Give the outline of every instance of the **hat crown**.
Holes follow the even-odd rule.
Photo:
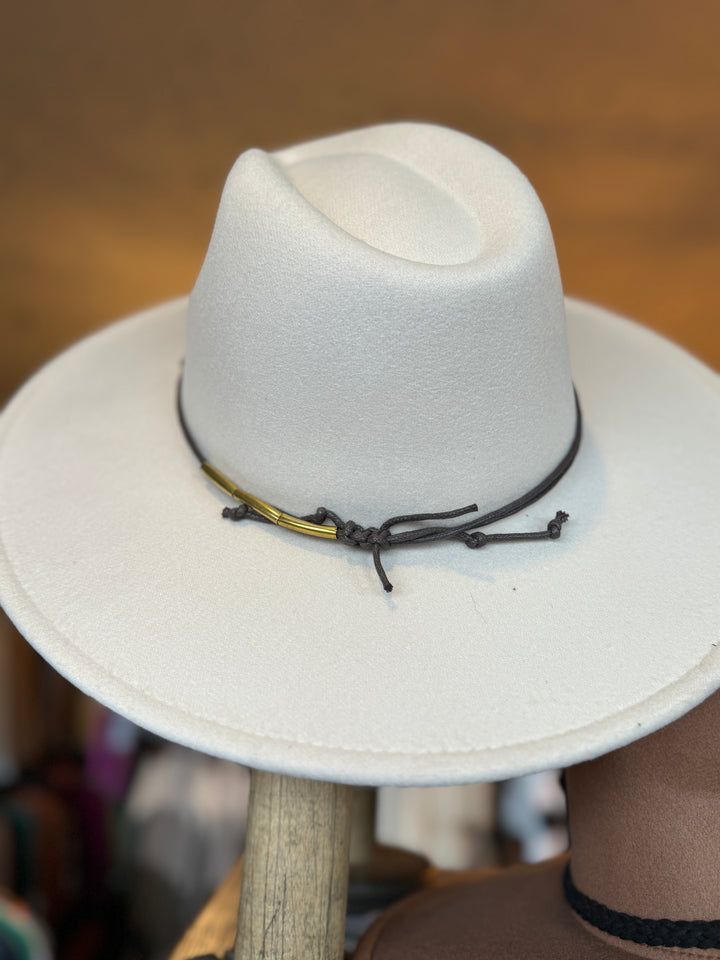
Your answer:
[[[242,155],[228,177],[208,253],[190,301],[182,404],[188,424],[209,460],[240,486],[290,512],[303,515],[322,505],[360,523],[378,523],[397,513],[450,509],[475,501],[482,510],[496,508],[529,490],[555,466],[571,443],[575,414],[566,338],[563,296],[552,238],[542,206],[525,177],[495,150],[455,131],[419,124],[392,124],[327,138],[269,155],[255,149]]]

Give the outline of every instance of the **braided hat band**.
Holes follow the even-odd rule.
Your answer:
[[[564,893],[569,906],[586,922],[600,930],[613,936],[636,943],[656,947],[672,947],[702,949],[720,948],[720,920],[706,921],[702,920],[692,921],[644,918],[614,910],[582,893],[574,884],[568,863],[563,876]]]

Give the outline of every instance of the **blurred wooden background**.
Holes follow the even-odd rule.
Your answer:
[[[607,305],[664,333],[720,370],[720,54],[720,0],[444,0],[300,0],[31,0],[5,1],[0,32],[0,192],[0,404],[38,366],[75,339],[119,316],[189,291],[205,254],[224,177],[238,154],[252,145],[270,149],[345,129],[399,119],[425,120],[456,127],[491,143],[514,160],[536,186],[553,226],[566,292]],[[13,756],[20,766],[31,762],[82,721],[82,708],[58,676],[50,686],[38,661],[5,620],[0,618],[0,751]]]
[[[27,0],[4,4],[0,62],[3,132],[1,153],[3,201],[0,222],[0,401],[35,368],[72,340],[118,316],[190,290],[204,255],[224,177],[236,156],[249,145],[270,149],[347,128],[398,119],[428,120],[457,127],[493,144],[512,158],[532,180],[550,215],[566,291],[604,304],[662,331],[716,367],[720,366],[718,255],[720,251],[720,55],[720,3],[716,0],[607,0],[599,4],[577,0],[371,0],[348,2],[273,0],[110,0]]]

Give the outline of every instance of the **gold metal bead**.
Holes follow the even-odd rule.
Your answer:
[[[285,513],[262,500],[242,490],[217,469],[207,462],[202,462],[201,468],[208,478],[224,492],[233,499],[243,503],[250,507],[256,512],[275,524],[307,535],[324,538],[337,539],[337,528],[333,526],[322,525],[309,522]]]

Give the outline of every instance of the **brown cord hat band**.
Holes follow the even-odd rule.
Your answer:
[[[556,539],[561,536],[562,526],[568,519],[568,513],[559,510],[544,530],[512,533],[488,534],[479,529],[519,512],[545,495],[564,475],[575,458],[582,436],[582,418],[578,399],[575,393],[576,423],[574,437],[566,454],[553,470],[531,490],[502,507],[460,524],[447,526],[424,526],[395,533],[390,530],[395,525],[457,518],[479,510],[475,503],[451,511],[402,515],[390,518],[378,527],[365,527],[352,521],[344,521],[334,512],[321,506],[312,514],[299,517],[279,509],[242,490],[207,461],[190,432],[183,414],[180,383],[177,392],[178,417],[186,440],[208,478],[239,503],[237,507],[224,507],[222,517],[237,521],[246,519],[283,526],[301,533],[337,540],[348,545],[372,550],[375,568],[385,591],[390,592],[393,588],[382,565],[381,550],[400,545],[432,542],[456,538],[472,549],[483,547],[488,543]],[[333,526],[326,524],[328,519]]]

